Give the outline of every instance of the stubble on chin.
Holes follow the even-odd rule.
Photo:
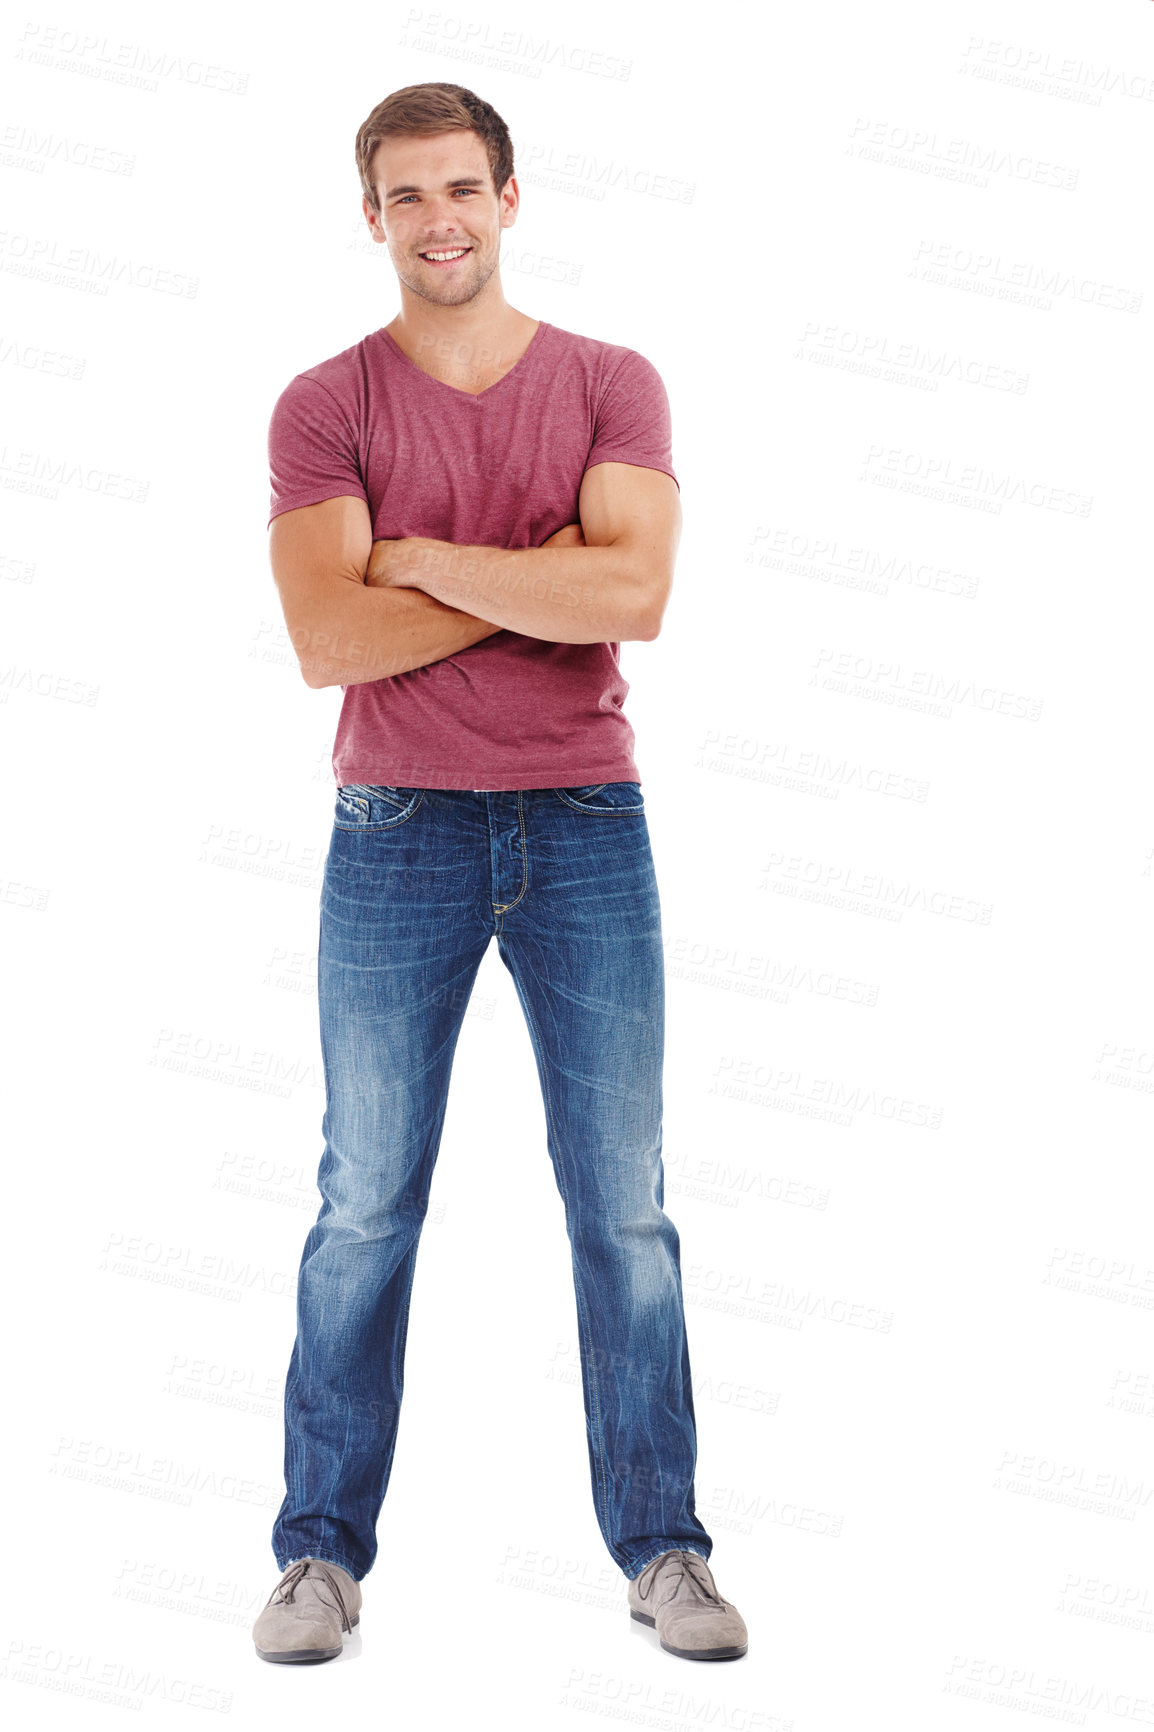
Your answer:
[[[446,282],[447,295],[434,293],[434,286],[424,274],[419,257],[402,270],[394,257],[394,264],[398,271],[398,275],[408,288],[422,299],[434,305],[461,305],[474,298],[484,287],[496,266],[496,259],[487,271],[478,258],[479,249],[474,246],[467,275],[454,285]]]

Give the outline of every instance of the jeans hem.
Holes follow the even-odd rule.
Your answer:
[[[310,1551],[296,1556],[291,1556],[283,1563],[279,1557],[275,1559],[283,1575],[293,1562],[303,1561],[306,1556],[317,1561],[332,1563],[343,1569],[356,1581],[362,1580],[363,1576],[358,1574],[351,1560],[343,1556],[314,1552]]]
[[[663,1544],[631,1572],[625,1568],[625,1573],[628,1580],[636,1580],[648,1565],[664,1554],[673,1550],[694,1552],[698,1556],[702,1557],[703,1561],[708,1562],[710,1554],[701,1551],[698,1546],[689,1544],[681,1544],[674,1546]]]

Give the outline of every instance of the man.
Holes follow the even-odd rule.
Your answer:
[[[375,108],[356,135],[365,219],[400,278],[401,310],[389,325],[293,379],[275,404],[270,429],[272,567],[306,684],[345,690],[335,746],[336,809],[321,898],[318,985],[326,1091],[320,1210],[301,1257],[296,1337],[285,1387],[285,1495],[272,1534],[281,1579],[253,1628],[258,1655],[278,1663],[331,1659],[358,1618],[396,1441],[414,1264],[442,1129],[453,1055],[474,978],[492,937],[512,975],[533,1043],[572,1254],[591,1478],[600,1531],[628,1581],[627,1605],[670,1652],[694,1659],[734,1658],[746,1652],[746,1626],[707,1568],[713,1543],[694,1511],[696,1440],[676,1229],[664,1211],[661,1141],[664,980],[659,900],[618,660],[619,642],[657,637],[682,523],[664,385],[644,356],[528,317],[503,299],[499,241],[520,207],[508,129],[490,106],[464,87],[434,82],[400,89]]]

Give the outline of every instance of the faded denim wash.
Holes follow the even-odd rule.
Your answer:
[[[359,784],[340,787],[321,896],[318,983],[326,1100],[318,1184],[323,1203],[304,1244],[297,1294],[297,1330],[285,1390],[285,1495],[272,1532],[280,1570],[307,1554],[337,1564],[361,1580],[377,1557],[375,1526],[388,1484],[397,1433],[413,1272],[443,1125],[454,1052],[477,971],[492,937],[514,981],[532,1041],[545,1106],[548,1150],[563,1203],[572,1256],[589,1462],[596,1515],[610,1554],[630,1579],[666,1549],[686,1549],[709,1558],[713,1543],[694,1511],[696,1439],[677,1232],[664,1207],[661,1151],[665,984],[659,897],[639,782],[488,792]]]

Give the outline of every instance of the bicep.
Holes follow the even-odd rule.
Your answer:
[[[608,461],[586,470],[579,493],[579,514],[586,545],[599,546],[621,544],[628,546],[653,565],[654,574],[670,582],[683,522],[678,484],[662,470]]]
[[[341,496],[285,512],[273,519],[269,532],[270,561],[290,631],[295,617],[310,616],[330,598],[341,593],[336,586],[343,581],[362,583],[372,546],[372,528],[368,508],[363,499]]]
[[[372,527],[368,507],[362,498],[343,496],[284,512],[273,519],[269,532],[270,560],[288,631],[299,652],[329,630],[337,607],[347,594],[347,582],[362,584],[372,545]],[[301,658],[306,680],[309,671]]]

